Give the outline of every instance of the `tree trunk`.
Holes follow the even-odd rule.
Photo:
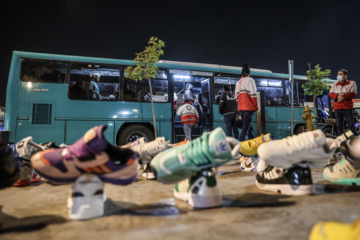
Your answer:
[[[152,112],[153,116],[154,133],[155,139],[157,138],[157,129],[156,124],[155,113],[154,109],[153,96],[152,87],[150,78],[148,78],[149,86],[151,97]]]

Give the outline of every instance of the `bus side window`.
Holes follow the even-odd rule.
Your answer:
[[[66,67],[65,63],[61,62],[47,60],[29,59],[23,59],[21,67],[21,72],[20,77],[22,81],[31,82],[37,82],[58,83],[63,83],[65,79]]]
[[[255,78],[256,85],[257,87],[257,91],[261,90],[264,91],[265,97],[265,105],[268,106],[284,106],[285,104],[284,98],[283,81],[280,79],[265,79]]]

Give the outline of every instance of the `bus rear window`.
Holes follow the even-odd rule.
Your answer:
[[[57,61],[48,60],[28,59],[23,59],[21,65],[21,69],[20,80],[27,82],[35,82],[58,83],[64,83],[66,74],[66,67],[65,63]]]

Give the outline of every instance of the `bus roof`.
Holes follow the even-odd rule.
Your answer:
[[[132,60],[113,59],[107,58],[89,57],[79,56],[65,55],[55,54],[39,53],[19,51],[13,51],[13,57],[36,58],[52,60],[56,60],[76,62],[93,62],[107,64],[131,65],[135,65],[134,61]],[[201,71],[219,73],[240,75],[241,73],[242,67],[228,66],[213,64],[186,62],[166,60],[160,60],[156,65],[161,68],[177,69],[186,70]],[[258,77],[281,78],[288,79],[290,75],[282,73],[274,73],[270,70],[251,68],[251,74]],[[294,75],[294,79],[299,80],[307,80],[306,76],[302,75]],[[326,82],[331,83],[337,80],[329,79],[324,79]]]

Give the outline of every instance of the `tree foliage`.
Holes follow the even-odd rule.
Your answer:
[[[307,82],[301,85],[301,87],[305,90],[305,94],[308,95],[313,95],[314,97],[319,96],[321,96],[324,90],[327,90],[331,88],[326,84],[327,83],[323,80],[327,79],[331,72],[329,69],[324,70],[326,71],[321,71],[321,68],[319,64],[314,67],[314,69],[311,69],[310,63],[309,65],[309,70],[306,72]]]
[[[136,57],[134,61],[137,66],[136,67],[130,66],[125,69],[128,78],[136,81],[140,81],[144,79],[148,79],[155,78],[157,74],[157,66],[155,65],[158,61],[160,57],[165,52],[161,49],[165,46],[165,42],[164,42],[156,37],[151,37],[148,43],[148,45],[142,53],[136,53]]]

